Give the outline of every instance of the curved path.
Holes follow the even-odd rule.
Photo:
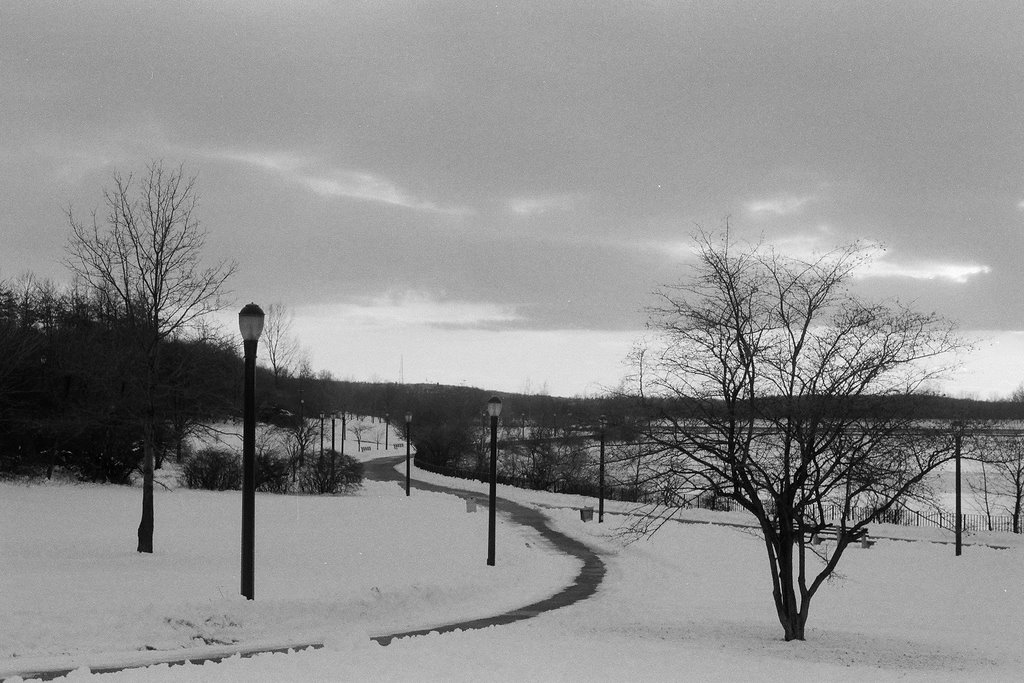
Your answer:
[[[574,556],[583,562],[583,566],[571,584],[550,597],[513,610],[488,617],[449,623],[422,629],[398,632],[370,637],[382,645],[389,645],[394,639],[426,634],[478,629],[515,622],[582,601],[595,593],[607,571],[605,565],[597,553],[585,544],[552,529],[539,511],[499,498],[497,502],[497,510],[510,516],[513,522],[531,527],[563,553]],[[131,663],[92,663],[91,673],[108,673],[159,664],[179,665],[189,663],[198,665],[208,662],[218,662],[233,656],[250,657],[259,654],[322,648],[324,643],[292,643],[273,646],[222,646],[181,651],[151,652],[144,658],[132,653],[137,659]],[[381,481],[394,481],[404,485],[404,476],[395,471],[395,466],[404,460],[404,456],[388,456],[363,463],[366,478]],[[77,666],[56,666],[22,671],[3,671],[0,678],[16,676],[49,680],[70,674]],[[486,506],[487,496],[478,492],[412,480],[412,486],[417,489],[475,498]]]
[[[512,623],[579,602],[593,595],[602,581],[606,571],[605,565],[598,554],[587,545],[552,529],[541,512],[501,498],[497,498],[497,510],[510,516],[513,522],[533,528],[559,551],[581,560],[583,565],[573,582],[549,598],[509,611],[488,617],[445,624],[428,628],[376,636],[371,639],[384,645],[389,644],[393,639],[436,632],[440,633],[485,628],[491,626]],[[395,466],[404,460],[404,456],[378,458],[364,463],[365,477],[380,481],[395,481],[404,484],[404,476],[395,470]],[[426,483],[413,480],[411,485],[417,489],[473,497],[486,503],[488,497],[481,493],[457,488]]]

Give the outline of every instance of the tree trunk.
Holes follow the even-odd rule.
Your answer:
[[[784,630],[784,641],[805,640],[805,626],[807,618],[807,612],[798,600],[795,586],[796,580],[793,564],[795,539],[792,530],[780,529],[778,548],[775,548],[778,575],[777,582],[773,595],[779,620]]]
[[[789,615],[788,619],[783,624],[785,635],[785,639],[787,642],[795,640],[801,641],[805,640],[805,619],[798,609],[793,614]]]
[[[154,459],[153,432],[152,423],[145,425],[144,434],[143,490],[143,500],[142,515],[138,531],[138,541],[137,552],[144,553],[153,553],[154,515],[153,487],[154,481]]]
[[[59,440],[55,440],[52,444],[49,454],[47,468],[47,474],[46,476],[47,480],[52,480],[53,473],[55,466],[55,460],[57,456]]]

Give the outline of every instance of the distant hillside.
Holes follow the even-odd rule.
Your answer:
[[[579,425],[596,425],[601,415],[605,415],[610,424],[622,424],[645,416],[680,409],[679,403],[625,395],[610,395],[585,398],[502,392],[473,387],[438,384],[413,384],[358,382],[308,377],[283,379],[276,391],[267,388],[272,382],[261,381],[263,403],[297,413],[301,409],[308,415],[345,411],[351,413],[389,419],[393,423],[403,423],[406,410],[414,413],[414,422],[422,412],[481,416],[490,397],[496,395],[503,401],[502,422],[522,421],[563,426],[569,422]],[[859,402],[867,415],[877,410],[923,419],[1024,420],[1024,403],[1011,401],[985,401],[927,394],[912,394],[903,396],[866,397]]]

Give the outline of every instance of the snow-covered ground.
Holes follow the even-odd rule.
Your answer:
[[[320,641],[334,629],[358,627],[365,633],[382,634],[411,626],[424,627],[466,616],[487,616],[494,609],[509,609],[546,597],[575,576],[579,563],[554,552],[532,532],[501,522],[501,564],[486,568],[486,514],[467,514],[465,503],[456,497],[420,492],[410,499],[394,484],[368,482],[357,495],[334,497],[259,495],[257,499],[255,602],[239,598],[240,494],[158,489],[155,493],[157,528],[154,555],[137,554],[132,546],[142,500],[138,488],[91,485],[0,486],[3,555],[0,561],[0,658],[0,672],[24,659],[68,653],[73,657],[94,652],[165,649],[249,641],[292,643]]]
[[[874,527],[881,539],[872,549],[851,549],[812,605],[807,642],[785,643],[773,612],[763,542],[754,531],[720,524],[668,524],[651,539],[626,544],[615,532],[626,516],[611,513],[603,525],[581,522],[574,506],[595,504],[591,499],[500,488],[498,495],[545,507],[555,527],[600,549],[609,571],[597,595],[582,603],[511,625],[475,631],[401,639],[384,648],[368,636],[497,613],[550,595],[577,573],[577,563],[556,555],[534,533],[500,523],[497,567],[486,567],[486,513],[469,514],[459,497],[415,491],[409,499],[397,484],[368,483],[357,495],[339,497],[257,495],[256,601],[238,598],[240,494],[158,489],[155,555],[134,553],[134,533],[142,500],[138,488],[105,486],[0,484],[0,675],[36,666],[142,660],[151,648],[200,652],[210,644],[327,642],[323,649],[231,659],[221,663],[135,669],[101,677],[123,681],[498,680],[1019,680],[1024,670],[1024,552],[1020,536],[973,534],[959,559],[948,544],[886,538],[952,540],[949,532],[901,527]],[[691,511],[687,521],[745,523],[743,514]],[[486,486],[419,472],[416,477],[485,491]],[[1005,551],[985,547],[986,540],[1011,547]],[[91,678],[82,668],[67,679]],[[609,504],[608,511],[625,511],[626,505]]]

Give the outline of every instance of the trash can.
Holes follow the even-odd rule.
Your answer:
[[[465,498],[466,506],[466,512],[471,513],[476,512],[477,506],[477,502],[476,498]]]
[[[594,512],[594,507],[584,507],[580,509],[580,517],[583,522],[588,522],[593,520]]]

